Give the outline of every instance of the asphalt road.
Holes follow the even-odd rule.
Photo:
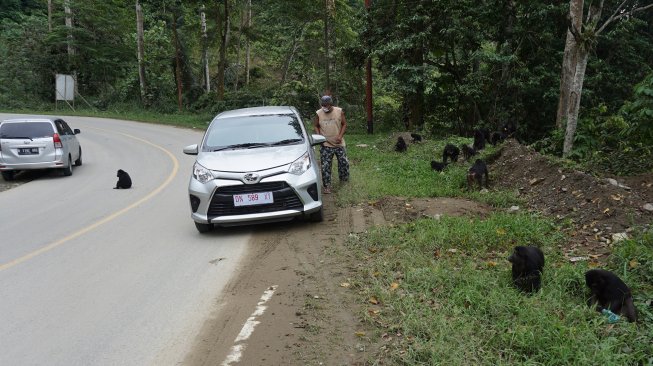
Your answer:
[[[55,172],[42,175],[27,183],[0,193],[0,365],[174,365],[180,363],[190,349],[203,322],[218,311],[217,299],[244,255],[251,235],[248,229],[217,230],[207,235],[199,234],[192,223],[187,196],[187,185],[194,157],[182,154],[183,147],[200,141],[203,132],[156,125],[98,118],[66,117],[70,127],[82,129],[79,138],[83,151],[83,166],[73,168],[73,176],[65,177]],[[114,190],[117,168],[129,172],[133,181],[132,190]],[[0,119],[11,117],[0,113]]]

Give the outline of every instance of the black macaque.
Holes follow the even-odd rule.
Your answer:
[[[470,191],[475,181],[478,185],[480,190],[483,186],[488,189],[489,176],[487,166],[485,162],[481,159],[477,159],[473,165],[469,168],[467,176],[467,187]],[[484,175],[485,179],[482,179]]]
[[[443,156],[443,163],[447,164],[447,159],[450,158],[452,162],[456,162],[458,159],[460,152],[459,148],[452,144],[448,144],[444,147]]]
[[[624,316],[631,322],[637,322],[637,315],[630,288],[616,275],[609,271],[601,269],[593,269],[585,272],[585,279],[586,285],[591,289],[591,297],[587,300],[590,307],[597,303],[596,310],[600,312],[604,309],[608,309],[615,314],[620,314]]]
[[[477,153],[475,149],[472,147],[468,145],[465,144],[461,146],[464,159],[467,160],[468,160]]]
[[[500,131],[496,131],[491,134],[489,142],[494,146],[496,146],[497,143],[503,142],[506,138],[507,137],[505,133]]]
[[[417,143],[422,142],[422,136],[419,134],[415,133],[411,133],[411,135],[412,141],[410,142]]]
[[[431,161],[431,166],[432,170],[434,170],[440,172],[444,170],[448,164],[447,162],[443,162]]]
[[[544,266],[544,254],[539,248],[531,246],[516,246],[512,254],[508,257],[508,261],[512,263],[512,274],[513,284],[520,290],[524,292],[531,292],[538,291],[541,287],[541,277]]]
[[[490,141],[491,133],[489,129],[484,127],[485,128],[480,128],[479,130],[482,134],[486,142],[488,142]]]
[[[121,169],[120,168],[117,172],[117,174],[118,180],[114,189],[127,189],[131,188],[132,184],[132,181],[128,173]]]
[[[473,146],[474,150],[479,151],[485,148],[486,139],[485,138],[484,133],[480,129],[476,129],[474,132],[474,139]]]
[[[403,137],[399,136],[395,145],[395,151],[400,152],[406,152],[407,150],[407,145]]]
[[[503,132],[507,138],[515,137],[515,135],[517,131],[517,123],[512,120],[511,120],[504,122],[501,128],[501,132]]]

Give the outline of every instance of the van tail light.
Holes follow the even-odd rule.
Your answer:
[[[58,133],[55,133],[53,136],[53,140],[55,148],[62,148],[62,143],[60,137]]]

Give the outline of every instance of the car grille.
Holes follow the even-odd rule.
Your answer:
[[[220,187],[216,190],[211,200],[207,214],[209,218],[220,216],[265,213],[292,209],[299,210],[303,210],[303,204],[293,189],[285,182],[266,182],[249,185],[240,185]],[[233,194],[257,193],[262,192],[273,192],[274,203],[266,204],[246,206],[234,206],[233,201]]]

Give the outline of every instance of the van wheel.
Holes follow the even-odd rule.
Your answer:
[[[2,171],[1,173],[4,180],[7,181],[13,181],[14,179],[15,172],[13,171]]]
[[[72,174],[72,164],[71,157],[69,156],[67,165],[63,169],[63,175],[66,176],[71,176]]]
[[[80,146],[79,151],[79,156],[77,160],[76,160],[74,164],[76,165],[74,166],[81,166],[82,164],[82,150]]]
[[[213,228],[213,224],[207,224],[195,222],[195,225],[197,229],[200,233],[205,233],[210,232]]]

